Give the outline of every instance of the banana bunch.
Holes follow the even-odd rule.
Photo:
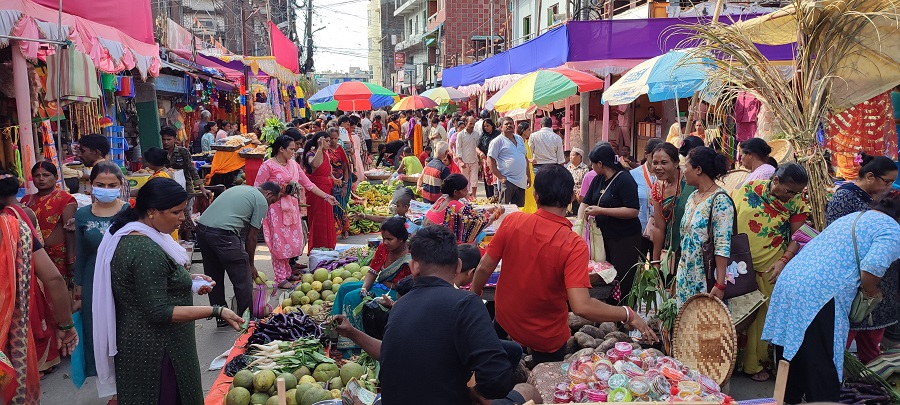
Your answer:
[[[373,233],[378,232],[380,228],[380,224],[364,219],[357,219],[351,220],[349,232],[354,235],[366,233]],[[349,216],[356,213],[371,215],[386,216],[390,215],[389,208],[385,205],[368,208],[362,205],[350,204],[347,210]]]
[[[358,196],[365,199],[367,206],[387,206],[390,202],[397,187],[397,186],[403,182],[395,181],[388,183],[374,184],[364,181],[359,183],[356,192]]]

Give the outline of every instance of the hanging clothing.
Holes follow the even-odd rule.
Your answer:
[[[283,195],[279,200],[269,206],[267,214],[262,223],[262,229],[266,243],[270,250],[275,276],[275,283],[280,284],[291,276],[290,258],[302,255],[302,250],[306,243],[305,237],[302,229],[302,218],[298,199],[291,195]],[[302,170],[301,165],[294,160],[288,160],[286,165],[282,166],[276,159],[272,158],[267,160],[261,165],[253,186],[260,187],[263,183],[271,181],[279,185],[283,188],[290,182],[297,182],[306,190],[313,190],[315,186]]]
[[[309,205],[308,210],[308,221],[309,229],[308,252],[315,248],[323,248],[334,249],[337,239],[335,231],[335,219],[333,208],[326,200],[308,191],[306,191],[306,198]],[[308,173],[308,177],[312,183],[325,192],[330,192],[334,184],[332,176],[333,167],[329,157],[329,153],[323,153],[323,161],[312,173]],[[304,158],[309,159],[315,156],[315,151],[308,151]]]
[[[410,142],[413,146],[413,150],[416,155],[421,154],[424,149],[423,142],[422,134],[422,130],[421,126],[416,118],[412,118],[407,122],[408,126],[408,131],[406,137]]]
[[[735,100],[734,117],[737,125],[736,136],[738,141],[742,142],[755,136],[757,129],[757,119],[762,103],[750,93],[746,92],[740,92]]]
[[[896,161],[898,150],[898,140],[896,128],[892,118],[893,112],[889,93],[886,92],[831,117],[830,122],[827,126],[826,147],[832,150],[833,160],[837,168],[837,176],[846,179],[857,179],[859,167],[855,162],[855,157],[858,152],[864,152],[873,156],[886,156]]]

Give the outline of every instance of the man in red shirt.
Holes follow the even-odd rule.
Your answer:
[[[534,193],[538,208],[535,214],[518,212],[509,214],[498,229],[477,268],[471,291],[480,296],[487,280],[503,258],[503,267],[495,293],[496,321],[509,335],[511,339],[531,349],[536,363],[564,360],[566,342],[571,335],[568,324],[569,306],[575,314],[595,322],[625,322],[628,326],[639,330],[645,338],[655,341],[656,337],[641,317],[628,307],[611,306],[590,297],[588,290],[591,286],[588,274],[588,248],[584,240],[571,229],[571,224],[564,215],[573,198],[574,180],[570,172],[560,165],[551,165],[544,168],[535,176]]]

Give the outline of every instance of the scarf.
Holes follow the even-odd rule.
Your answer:
[[[98,380],[98,390],[100,397],[104,397],[116,394],[114,357],[117,353],[116,332],[116,312],[111,283],[111,263],[118,244],[122,237],[133,232],[138,232],[148,237],[157,244],[177,263],[186,265],[189,261],[189,257],[185,249],[169,235],[161,233],[149,226],[138,221],[134,221],[125,225],[114,234],[105,233],[100,244],[97,252],[94,279],[94,292],[92,309],[94,316],[94,327],[93,331],[94,351]]]

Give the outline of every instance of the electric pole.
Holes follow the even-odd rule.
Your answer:
[[[312,19],[312,0],[307,0],[306,9],[306,24],[305,28],[306,44],[307,48],[306,55],[306,60],[304,66],[304,72],[308,74],[312,72],[314,66],[313,59],[313,42]]]

